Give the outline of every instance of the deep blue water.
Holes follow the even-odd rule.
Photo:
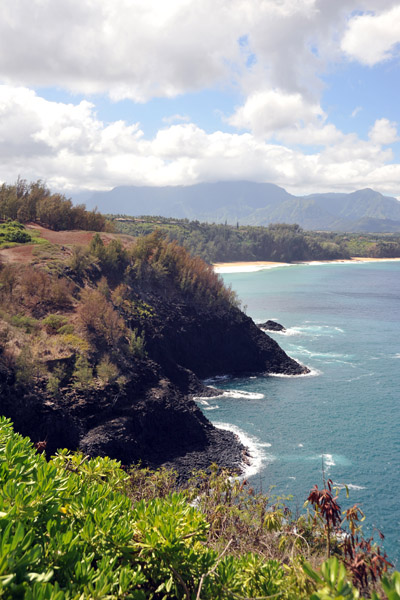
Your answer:
[[[246,435],[254,456],[252,481],[266,491],[274,484],[274,494],[293,495],[293,507],[301,509],[310,489],[316,483],[322,487],[322,455],[326,475],[336,483],[350,484],[350,497],[347,501],[343,490],[340,496],[342,507],[358,503],[366,515],[366,528],[370,533],[375,526],[385,534],[385,548],[390,558],[400,565],[400,262],[306,265],[282,267],[250,273],[223,274],[224,281],[237,292],[248,314],[257,322],[275,318],[289,330],[287,334],[271,334],[289,355],[313,369],[316,375],[304,377],[258,377],[218,381],[217,387],[240,392],[209,400],[203,407],[213,423],[227,423]]]

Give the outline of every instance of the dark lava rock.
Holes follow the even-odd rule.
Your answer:
[[[163,366],[164,371],[171,380],[179,384],[176,378],[176,365],[183,367],[202,379],[223,375],[239,376],[254,373],[273,373],[296,375],[307,373],[308,369],[291,358],[281,349],[278,343],[259,329],[252,319],[236,308],[219,313],[194,308],[182,303],[168,305],[165,301],[157,307],[157,312],[160,317],[159,326],[146,334],[146,348],[152,359]]]
[[[119,460],[125,465],[137,463],[154,468],[164,465],[177,470],[181,482],[187,480],[195,469],[207,470],[213,462],[239,473],[246,450],[234,433],[217,429],[210,423],[193,400],[182,394],[176,386],[161,376],[157,365],[144,361],[140,367],[141,377],[132,379],[122,392],[116,385],[78,393],[66,389],[57,401],[48,398],[45,389],[37,388],[26,394],[1,396],[0,404],[2,413],[13,420],[15,429],[23,435],[28,435],[34,443],[46,441],[46,453],[49,457],[60,448],[78,449],[89,456],[107,456]],[[2,370],[0,376],[6,373]]]
[[[286,328],[282,325],[272,320],[268,320],[264,323],[258,324],[259,328],[271,331],[286,331]]]
[[[123,385],[93,386],[88,390],[62,389],[53,397],[46,389],[46,381],[40,382],[34,388],[26,389],[14,385],[14,372],[0,359],[0,413],[13,419],[16,431],[31,438],[33,442],[46,441],[46,454],[51,455],[59,448],[79,449],[89,455],[111,456],[126,465],[138,462],[154,468],[165,465],[176,468],[182,479],[187,479],[193,469],[207,469],[212,462],[231,469],[238,469],[245,455],[245,449],[234,433],[217,429],[211,424],[190,396],[210,394],[201,379],[226,374],[238,376],[253,373],[276,373],[294,375],[307,373],[308,369],[289,357],[276,342],[258,328],[250,318],[235,307],[210,310],[201,306],[148,294],[146,299],[156,310],[145,333],[147,357],[141,359],[132,357],[125,371],[127,383]]]

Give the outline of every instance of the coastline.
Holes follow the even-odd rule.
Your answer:
[[[299,265],[308,265],[339,264],[351,264],[371,262],[396,262],[400,261],[400,257],[394,258],[360,257],[352,257],[349,259],[345,259],[305,261],[297,261],[290,263],[285,262],[263,261],[251,261],[223,262],[213,263],[212,265],[216,273],[228,273],[249,272],[253,272],[261,270],[266,270],[279,267],[287,267]]]

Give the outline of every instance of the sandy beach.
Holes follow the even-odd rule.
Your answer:
[[[252,272],[260,270],[264,270],[274,268],[291,266],[301,264],[311,265],[332,264],[350,264],[364,262],[385,262],[400,261],[400,257],[396,258],[384,258],[362,257],[351,257],[351,259],[345,259],[313,261],[298,261],[291,263],[282,262],[264,261],[234,262],[214,263],[213,265],[215,272],[219,273],[242,272]]]

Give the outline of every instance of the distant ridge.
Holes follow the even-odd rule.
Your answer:
[[[264,225],[280,222],[299,224],[303,229],[314,230],[361,232],[400,232],[400,202],[395,198],[385,196],[369,188],[350,193],[324,193],[298,197],[289,193],[281,187],[273,184],[238,181],[232,182],[202,183],[190,186],[171,186],[161,187],[139,186],[121,186],[106,192],[95,192],[84,199],[89,210],[97,206],[102,213],[123,214],[134,216],[147,215],[156,215],[208,222],[235,224]]]

